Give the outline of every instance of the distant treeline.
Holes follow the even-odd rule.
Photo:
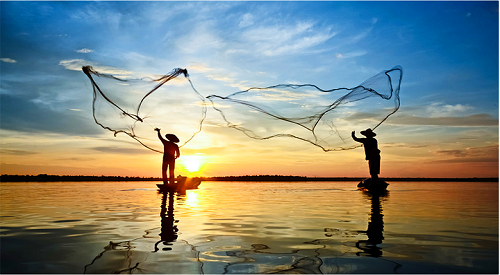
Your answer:
[[[274,175],[248,175],[244,176],[231,176],[199,178],[205,181],[283,181],[287,182],[300,181],[360,181],[366,179],[366,177],[314,177],[296,176]],[[380,178],[386,181],[431,181],[454,182],[498,182],[500,178],[479,178],[473,177],[475,178]]]
[[[0,182],[60,182],[83,181],[161,181],[162,179],[158,177],[145,177],[101,176],[86,176],[78,175],[74,176],[68,175],[54,175],[41,174],[37,175],[0,175]],[[366,178],[361,177],[312,177],[296,176],[274,175],[246,175],[244,176],[203,177],[196,177],[204,181],[275,181],[289,182],[310,181],[360,181]],[[387,181],[429,181],[452,182],[498,182],[499,178],[382,178]]]
[[[59,182],[82,181],[161,181],[161,178],[149,177],[142,177],[104,176],[94,176],[72,175],[54,175],[41,174],[37,175],[0,175],[0,182]]]

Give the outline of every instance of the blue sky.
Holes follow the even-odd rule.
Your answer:
[[[80,70],[81,65],[91,65],[99,71],[125,75],[146,74],[163,75],[175,68],[187,68],[196,87],[202,95],[216,94],[226,95],[254,86],[267,86],[285,83],[310,83],[326,89],[355,86],[382,71],[400,64],[404,71],[401,93],[401,109],[379,128],[380,143],[384,144],[383,155],[391,169],[386,172],[394,176],[433,176],[447,167],[452,175],[475,176],[474,171],[465,174],[464,167],[474,167],[477,176],[497,174],[498,170],[498,2],[326,2],[23,2],[2,2],[1,7],[1,132],[2,172],[34,174],[38,171],[58,173],[96,173],[158,175],[156,168],[142,168],[124,163],[105,164],[114,157],[134,162],[147,158],[156,165],[156,156],[124,137],[115,138],[94,123],[91,112],[92,90],[87,78]],[[288,174],[341,176],[346,167],[363,166],[344,175],[355,176],[366,171],[361,150],[341,153],[327,153],[296,141],[254,141],[221,126],[217,112],[209,110],[204,131],[184,148],[186,153],[205,157],[207,174],[244,174],[243,166],[250,167],[248,174]],[[334,168],[329,161],[340,157],[353,160]],[[426,164],[418,171],[407,168],[413,163]],[[267,161],[276,165],[260,165],[262,157]],[[115,156],[118,152],[129,152],[127,156]]]

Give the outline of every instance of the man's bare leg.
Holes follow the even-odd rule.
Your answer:
[[[175,177],[174,173],[174,169],[171,164],[169,171],[170,180],[170,184],[174,184],[175,183],[174,179]]]
[[[164,184],[167,185],[168,185],[167,170],[167,163],[164,161],[162,165],[162,179]]]

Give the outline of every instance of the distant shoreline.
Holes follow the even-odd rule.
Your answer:
[[[56,182],[109,181],[161,181],[162,179],[158,177],[140,177],[106,176],[84,176],[78,175],[74,176],[66,175],[54,175],[41,174],[37,175],[0,175],[0,182]],[[205,181],[246,181],[263,182],[292,182],[315,181],[361,181],[367,177],[315,177],[295,176],[273,175],[246,175],[244,176],[203,177],[195,177]],[[435,182],[498,182],[499,178],[442,178],[413,178],[409,177],[405,178],[384,177],[381,179],[388,181],[412,181]]]

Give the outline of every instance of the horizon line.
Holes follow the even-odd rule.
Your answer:
[[[18,182],[30,180],[31,181],[91,181],[95,180],[118,181],[162,181],[161,177],[120,176],[108,176],[102,175],[98,176],[94,175],[90,176],[86,175],[51,175],[47,174],[29,175],[22,175],[16,174],[12,175],[6,174],[2,174],[0,177],[0,182]],[[203,176],[191,177],[204,180],[205,181],[226,181],[230,180],[249,181],[328,181],[351,180],[362,180],[370,177],[332,177],[304,176],[282,175],[239,175],[237,176]],[[500,177],[456,177],[458,178],[442,177],[381,177],[385,180],[408,181],[469,181],[498,182]]]

